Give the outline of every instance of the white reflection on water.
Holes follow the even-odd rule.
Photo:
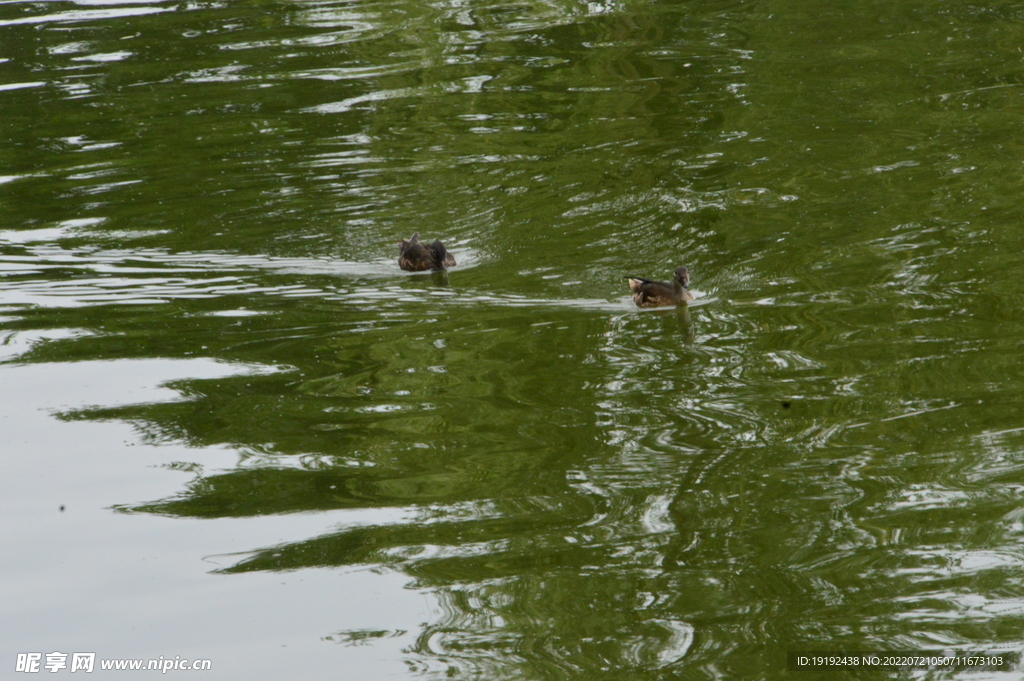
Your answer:
[[[72,58],[72,61],[107,62],[118,61],[126,59],[134,54],[134,53],[127,51],[116,51],[118,52],[104,53],[99,53],[78,57]]]
[[[301,678],[313,679],[338,666],[338,648],[323,646],[325,632],[361,629],[411,631],[437,611],[430,594],[403,588],[409,578],[384,572],[311,570],[295,576],[281,573],[249,574],[225,590],[225,580],[211,579],[209,573],[234,562],[220,557],[253,546],[273,546],[344,527],[392,522],[411,513],[408,509],[350,509],[241,518],[167,520],[147,514],[110,513],[110,506],[141,498],[159,498],[180,493],[181,473],[168,471],[178,462],[201,461],[204,469],[234,468],[240,453],[232,447],[191,447],[174,441],[153,446],[141,440],[133,425],[120,421],[56,420],[54,410],[182,399],[181,392],[164,386],[171,382],[275,370],[268,366],[199,360],[150,359],[60,363],[0,364],[0,390],[9,397],[4,404],[0,516],[17,521],[0,523],[0,539],[7,550],[0,578],[4,621],[18,621],[18,627],[5,630],[7,644],[26,650],[43,638],[72,642],[86,636],[98,650],[134,650],[139,657],[157,658],[168,639],[151,633],[172,631],[176,655],[213,658],[235,678],[262,678],[271,659],[243,652],[252,633],[234,622],[267,622],[267,612],[273,613],[274,638],[299,658],[283,663]],[[375,647],[372,659],[346,654],[343,667],[357,679],[400,675],[402,649],[414,643],[412,635]],[[11,343],[27,346],[79,332],[50,330],[19,335]],[[130,613],[137,627],[118,627],[96,619],[96,603],[105,603],[107,616],[117,618]]]
[[[184,401],[195,399],[166,384],[177,381],[221,378],[237,375],[261,375],[291,370],[291,366],[274,367],[252,363],[229,362],[207,358],[167,359],[98,360],[61,363],[59,372],[54,370],[55,363],[16,364],[17,359],[25,355],[21,353],[7,357],[0,375],[6,394],[15,394],[32,404],[45,405],[57,395],[60,403],[51,407],[64,411],[88,407],[92,409],[161,402]],[[61,332],[48,331],[29,335],[22,347],[32,348],[40,343],[61,338]],[[85,335],[74,330],[64,330],[64,338]],[[23,375],[32,377],[22,380]]]
[[[907,605],[920,604],[920,607],[910,608],[903,612],[892,614],[895,619],[932,621],[939,620],[953,622],[965,619],[982,621],[1005,617],[1019,617],[1024,614],[1024,599],[1016,598],[989,598],[977,593],[968,593],[956,595],[951,592],[930,592],[911,597],[894,599]],[[946,604],[946,608],[936,607],[941,604]]]
[[[154,7],[128,7],[124,8],[99,10],[74,10],[58,13],[4,20],[0,20],[0,27],[22,24],[31,24],[57,22],[64,23],[89,21],[107,19],[113,19],[131,16],[138,16],[173,11],[173,7],[162,8]]]
[[[643,514],[642,521],[644,527],[649,533],[654,534],[672,532],[676,530],[676,523],[671,519],[670,508],[673,499],[673,495],[652,495],[648,500],[647,507]]]
[[[471,249],[454,247],[450,250],[461,264],[449,273],[403,273],[391,257],[357,262],[323,258],[284,257],[216,252],[172,252],[161,248],[98,249],[93,246],[65,247],[56,242],[79,236],[79,230],[102,223],[101,217],[68,221],[51,229],[0,231],[0,246],[12,246],[0,255],[1,304],[6,306],[77,307],[100,304],[155,304],[177,299],[214,298],[241,293],[285,297],[315,297],[357,304],[384,301],[413,303],[428,300],[512,307],[568,307],[619,313],[638,311],[627,296],[612,301],[594,298],[541,298],[515,294],[429,286],[417,290],[398,284],[372,284],[364,280],[435,279],[439,278],[449,287],[448,278],[479,265],[485,258]],[[288,281],[267,285],[266,273],[304,277],[339,277],[337,284]],[[76,275],[70,278],[34,276],[49,271],[71,271]]]
[[[0,85],[0,91],[30,88],[46,85],[47,83],[43,81],[34,81],[32,82],[28,82],[4,84]]]
[[[651,619],[642,624],[644,635],[623,641],[623,657],[636,666],[656,669],[666,667],[682,660],[694,641],[695,628],[687,622],[665,619]]]
[[[402,89],[376,91],[368,94],[350,98],[337,102],[323,104],[312,107],[303,111],[315,113],[329,113],[334,114],[347,112],[357,105],[370,102],[376,102],[399,98],[419,96],[425,92],[422,88],[400,88]]]
[[[93,335],[92,332],[82,329],[51,329],[46,331],[37,330],[0,334],[0,362],[11,360],[28,352],[35,346],[52,341],[83,337]]]

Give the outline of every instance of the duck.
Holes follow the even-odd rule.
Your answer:
[[[689,271],[684,265],[675,269],[672,283],[659,282],[639,277],[627,276],[633,300],[638,307],[654,307],[673,306],[685,303],[694,299],[693,294],[688,290],[689,278]]]
[[[403,239],[398,242],[400,253],[398,264],[402,270],[416,272],[432,270],[442,270],[456,265],[455,259],[445,248],[439,239],[428,245],[420,244],[418,231],[408,239]]]

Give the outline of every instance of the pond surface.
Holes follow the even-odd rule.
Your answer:
[[[361,0],[211,2],[7,1],[0,4],[0,535],[0,661],[10,670],[18,653],[95,652],[98,658],[211,659],[215,679],[788,679],[787,650],[1021,651],[1024,626],[1024,136],[1024,9],[1013,3],[532,2]],[[684,309],[637,310],[628,297],[625,274],[667,279],[679,264],[689,266],[696,300]],[[395,243],[415,232],[444,241],[459,263],[445,275],[401,272]],[[1014,672],[903,671],[908,678],[1020,678]],[[862,670],[801,678],[889,678],[893,671]]]

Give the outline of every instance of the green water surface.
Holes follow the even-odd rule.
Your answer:
[[[196,2],[13,2],[0,3],[0,424],[7,433],[1,468],[0,663],[13,670],[16,653],[93,650],[101,657],[212,658],[215,678],[384,679],[785,679],[787,650],[1018,651],[1024,646],[1024,293],[1024,7],[1008,2],[534,2],[363,0]],[[640,311],[629,300],[625,274],[667,279],[678,264],[689,266],[697,300],[686,308]],[[447,275],[400,272],[395,242],[414,233],[443,240],[459,262]],[[807,678],[1020,678],[1013,672],[860,670],[796,675]]]

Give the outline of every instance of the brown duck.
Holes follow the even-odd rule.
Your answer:
[[[672,283],[659,282],[637,277],[625,277],[628,281],[634,302],[640,307],[656,307],[680,305],[695,298],[688,289],[689,277],[688,269],[683,265],[675,269]]]
[[[407,240],[403,239],[398,242],[400,253],[398,263],[402,270],[417,272],[432,270],[442,270],[456,265],[455,259],[445,248],[439,239],[428,245],[421,244],[418,240],[419,234],[415,233]]]

